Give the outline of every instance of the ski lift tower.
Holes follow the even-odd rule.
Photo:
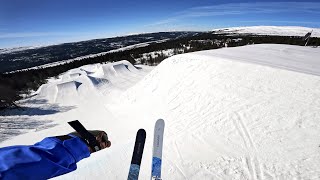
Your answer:
[[[309,32],[304,36],[303,41],[306,41],[305,45],[306,47],[310,39],[311,35],[313,31],[313,30],[310,32]]]

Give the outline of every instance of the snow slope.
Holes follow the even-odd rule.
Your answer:
[[[235,27],[219,29],[213,29],[214,33],[218,33],[245,34],[250,34],[265,35],[269,35],[288,36],[304,36],[309,32],[313,30],[312,37],[320,37],[320,28],[298,27],[300,26],[250,26],[248,27]]]
[[[136,131],[143,127],[147,133],[147,137],[140,175],[140,179],[150,179],[153,127],[157,118],[163,118],[166,122],[163,157],[163,179],[320,179],[320,155],[319,151],[320,139],[320,72],[319,63],[320,49],[307,47],[269,44],[212,50],[178,55],[168,58],[150,72],[150,68],[144,66],[137,70],[126,61],[101,65],[89,65],[66,72],[58,79],[53,79],[39,89],[38,94],[23,103],[34,108],[23,115],[17,113],[0,118],[0,122],[7,118],[27,121],[48,122],[35,129],[30,128],[29,133],[15,137],[1,143],[0,147],[15,144],[31,144],[49,135],[60,135],[73,130],[67,125],[67,121],[78,119],[89,129],[101,129],[107,131],[112,143],[112,148],[93,154],[78,164],[78,170],[54,179],[117,179],[126,179],[133,149]],[[55,109],[56,112],[40,114],[47,109]]]

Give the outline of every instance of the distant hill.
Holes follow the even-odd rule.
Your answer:
[[[265,35],[269,35],[288,36],[303,36],[307,33],[313,30],[312,37],[320,37],[320,28],[299,27],[297,26],[252,26],[250,27],[237,27],[227,28],[217,29],[213,29],[213,32],[219,34],[223,33],[228,34],[246,34]]]
[[[83,57],[88,57],[105,54],[105,52],[110,52],[121,50],[127,50],[125,47],[137,48],[131,45],[141,44],[144,46],[157,43],[162,43],[166,41],[190,37],[194,38],[195,40],[199,40],[215,39],[219,36],[231,36],[243,38],[245,36],[282,36],[282,38],[303,36],[312,30],[313,32],[311,37],[320,37],[320,28],[314,28],[290,26],[253,26],[251,27],[238,27],[215,29],[210,32],[168,32],[148,33],[117,37],[112,38],[96,39],[85,41],[69,43],[42,47],[24,47],[0,49],[0,73],[14,71],[53,63],[56,64],[62,61],[67,62],[75,60],[83,59]],[[260,41],[256,40],[251,43],[280,43],[276,41],[274,37],[268,41]],[[296,44],[298,43],[291,43],[287,40],[282,39],[281,42],[285,44]],[[288,42],[284,43],[284,41],[288,41]]]
[[[28,68],[45,64],[65,60],[71,59],[92,54],[95,54],[112,50],[136,44],[156,41],[173,39],[182,37],[191,36],[197,33],[195,32],[159,32],[157,33],[150,33],[134,35],[100,39],[96,39],[85,41],[61,44],[43,47],[28,47],[5,49],[0,49],[0,73],[6,72],[13,71],[20,69]]]

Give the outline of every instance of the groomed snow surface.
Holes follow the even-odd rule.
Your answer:
[[[136,131],[143,127],[147,133],[145,148],[141,166],[140,179],[150,179],[152,140],[154,124],[157,119],[162,118],[167,122],[164,137],[162,179],[320,179],[320,173],[320,58],[320,48],[267,44],[213,50],[177,55],[167,59],[153,69],[146,66],[135,67],[126,61],[106,64],[89,65],[66,72],[57,79],[53,79],[39,89],[36,96],[22,102],[22,106],[28,106],[31,110],[26,112],[12,111],[10,115],[1,117],[0,122],[6,120],[26,122],[33,121],[43,124],[25,129],[23,134],[2,142],[0,146],[23,144],[32,144],[47,136],[61,135],[73,131],[66,123],[77,118],[89,129],[101,129],[107,132],[112,142],[111,148],[97,152],[78,163],[78,170],[54,179],[127,179]],[[2,125],[6,130],[2,134],[8,133],[11,126],[6,127]]]

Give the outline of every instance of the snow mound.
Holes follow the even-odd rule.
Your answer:
[[[83,83],[76,81],[69,81],[71,82],[66,82],[57,84],[57,92],[55,101],[58,102],[63,102],[67,104],[69,104],[69,102],[73,102],[75,100],[73,99],[78,99],[79,93],[78,95],[78,90],[80,86]]]
[[[313,31],[312,36],[313,37],[320,37],[320,28],[299,27],[297,27],[299,26],[252,26],[248,27],[237,27],[218,29],[213,29],[214,33],[222,33],[241,34],[249,34],[264,35],[268,35],[287,36],[305,36],[307,32]]]
[[[113,77],[121,75],[125,75],[131,72],[138,72],[138,71],[132,64],[125,60],[117,62],[116,62],[109,64],[104,65],[100,67],[100,69],[96,72],[94,76],[102,76]]]
[[[145,71],[141,71],[134,67],[132,64],[125,60],[106,64],[98,64],[82,66],[82,67],[70,70],[62,75],[57,79],[48,84],[41,86],[37,92],[41,96],[48,100],[49,102],[53,103],[57,103],[71,105],[78,105],[81,101],[85,101],[93,96],[98,99],[106,99],[110,102],[112,98],[116,95],[130,87],[137,81],[141,79],[144,75]]]

